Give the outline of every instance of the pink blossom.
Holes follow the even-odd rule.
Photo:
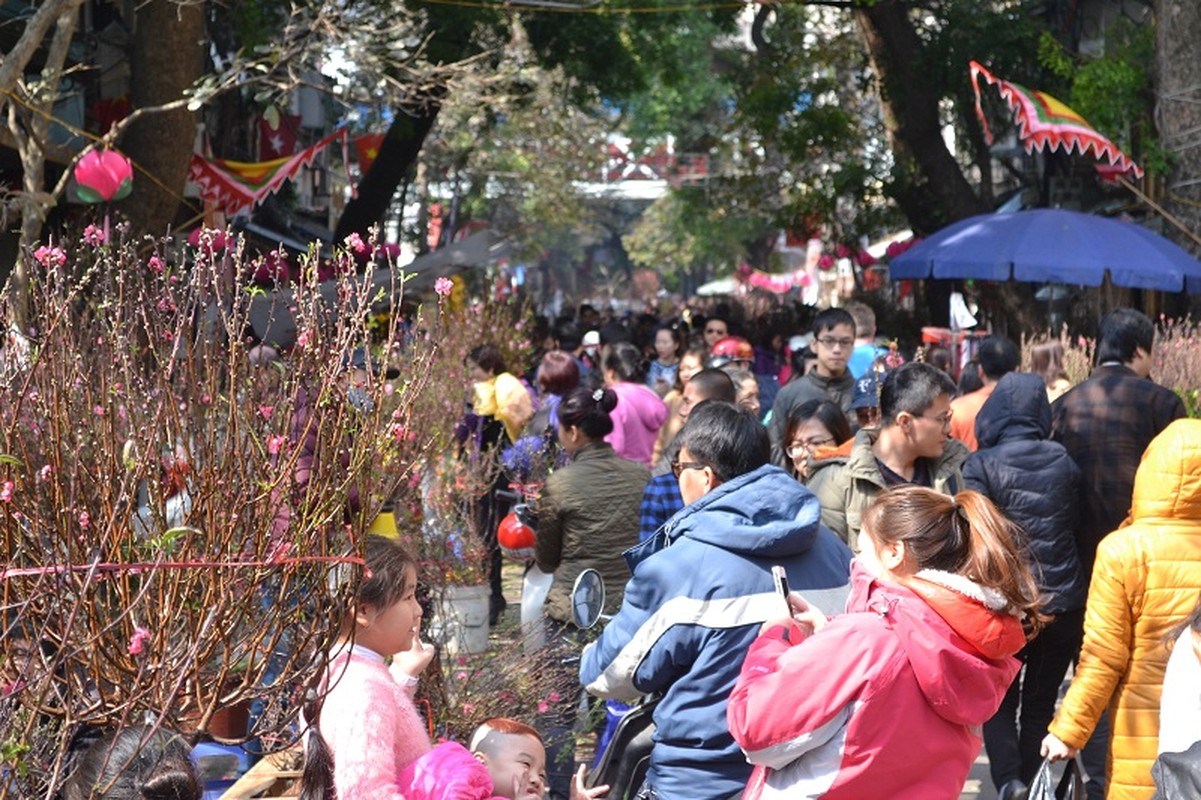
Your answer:
[[[48,464],[43,466],[39,472],[39,478],[44,482],[49,480],[51,476],[53,471],[51,465]]]
[[[390,396],[394,394],[395,390],[394,385],[390,383],[386,383],[383,388],[384,393],[386,396]]]
[[[286,441],[286,437],[280,435],[276,435],[269,438],[267,446],[269,454],[273,455],[277,455]]]
[[[7,503],[11,503],[14,489],[14,482],[10,480],[4,482],[3,486],[0,490],[0,501]]]
[[[152,255],[147,263],[148,268],[157,274],[161,274],[164,270],[165,266],[164,262],[156,255]]]
[[[63,266],[67,260],[65,252],[58,246],[50,247],[43,245],[33,252],[34,257],[43,267],[58,266]]]
[[[437,295],[441,297],[446,297],[450,295],[454,287],[453,281],[445,277],[440,277],[435,281],[434,290]]]
[[[104,229],[90,224],[84,230],[82,236],[83,241],[90,246],[95,247],[107,243],[108,239],[107,235]]]
[[[207,405],[211,404],[211,397],[208,393],[201,396],[201,402],[203,405]]]
[[[465,681],[469,675],[464,671],[460,671],[455,673],[455,679],[459,681]]]
[[[464,703],[462,708],[464,714],[469,715],[473,713],[476,709],[475,704],[471,703]]]
[[[138,655],[142,653],[144,646],[151,638],[151,632],[147,629],[140,626],[136,627],[126,649],[130,655]]]
[[[269,419],[274,411],[274,406],[268,405],[260,405],[257,410],[260,415],[265,419]]]
[[[558,703],[561,699],[561,695],[556,691],[551,691],[548,695],[548,700],[553,703]]]
[[[358,253],[363,253],[366,249],[366,245],[358,233],[352,232],[344,240],[345,245]]]
[[[311,337],[309,331],[307,330],[301,332],[297,337],[296,343],[296,347],[306,347],[310,342]]]
[[[550,706],[544,699],[537,704],[537,710],[539,714],[546,714],[549,710]]]
[[[87,529],[90,525],[90,514],[85,510],[79,513],[78,520],[79,526],[83,529]]]
[[[95,416],[101,417],[104,416],[105,411],[102,405],[96,404],[92,410]]]

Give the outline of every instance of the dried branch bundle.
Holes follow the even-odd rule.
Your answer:
[[[253,735],[291,736],[296,692],[311,682],[318,652],[329,648],[354,577],[357,543],[385,500],[404,484],[430,438],[405,436],[414,402],[426,388],[436,346],[394,352],[395,318],[370,313],[399,295],[400,285],[373,285],[370,276],[349,275],[318,285],[313,255],[303,269],[308,278],[289,288],[282,303],[265,304],[295,321],[299,341],[285,360],[262,364],[248,357],[251,310],[263,304],[262,292],[242,290],[254,268],[239,249],[223,250],[207,239],[197,251],[158,241],[147,259],[119,225],[112,240],[93,227],[76,246],[39,248],[30,263],[36,332],[32,341],[9,343],[0,362],[0,530],[6,568],[0,577],[0,772],[0,796],[50,797],[61,782],[70,738],[79,725],[125,725],[151,714],[170,727],[206,732],[216,710],[258,698],[264,706]],[[358,403],[348,402],[348,366],[356,347],[372,348],[403,362],[402,376],[393,386],[369,372]]]

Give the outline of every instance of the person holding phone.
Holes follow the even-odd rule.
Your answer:
[[[764,623],[743,664],[726,711],[730,732],[755,768],[743,797],[752,800],[766,796],[850,800],[877,796],[884,787],[890,800],[925,800],[958,797],[980,747],[980,725],[994,714],[1020,665],[1014,655],[1025,645],[1022,618],[1034,632],[1041,624],[1037,587],[1014,542],[1010,524],[984,496],[967,490],[951,498],[924,487],[898,487],[885,494],[865,512],[847,612],[830,620],[796,593],[788,595],[792,615]]]
[[[709,400],[696,406],[683,428],[672,468],[685,506],[641,544],[625,553],[633,571],[619,612],[581,656],[580,679],[590,694],[630,702],[649,692],[663,693],[654,713],[656,732],[646,781],[635,797],[645,800],[726,800],[742,790],[752,771],[725,724],[725,706],[743,660],[763,621],[784,614],[783,603],[773,590],[771,566],[783,566],[791,583],[832,612],[841,608],[849,588],[850,549],[833,534],[819,525],[820,508],[815,497],[777,466],[769,465],[770,444],[767,432],[754,415],[729,403]]]

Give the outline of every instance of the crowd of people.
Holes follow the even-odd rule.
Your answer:
[[[579,642],[570,607],[571,586],[583,569],[594,568],[605,578],[611,620],[583,651],[577,678],[587,695],[630,702],[654,694],[655,742],[638,800],[726,800],[732,798],[956,798],[983,743],[1001,800],[1022,798],[1043,761],[1083,756],[1089,798],[1150,799],[1161,784],[1201,756],[1201,420],[1188,420],[1180,397],[1149,380],[1155,333],[1151,320],[1133,309],[1115,309],[1099,323],[1096,368],[1086,381],[1070,387],[1053,343],[1035,348],[1024,372],[1019,347],[1001,335],[983,338],[967,367],[937,350],[907,361],[879,342],[871,308],[855,304],[818,312],[807,332],[766,327],[752,343],[721,313],[694,320],[606,322],[585,306],[577,318],[546,322],[534,363],[510,371],[487,342],[472,352],[474,413],[488,426],[488,446],[502,449],[530,436],[563,455],[538,497],[532,565],[554,577],[544,606],[548,635]],[[410,695],[433,653],[423,642],[413,560],[395,540],[371,539],[363,581],[343,620],[342,639],[305,704],[304,798],[422,798],[456,797],[603,798],[607,787],[591,787],[553,732],[512,720],[491,720],[464,746],[431,743]],[[493,623],[504,613],[499,551],[493,546]],[[481,524],[492,531],[507,508],[495,492]],[[777,592],[772,567],[782,567],[792,593]]]

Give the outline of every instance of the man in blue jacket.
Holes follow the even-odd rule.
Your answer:
[[[752,770],[726,728],[726,704],[748,649],[763,622],[783,613],[783,601],[773,590],[771,565],[784,565],[791,587],[828,614],[842,611],[849,588],[850,549],[820,524],[820,507],[816,497],[781,469],[770,464],[770,443],[766,430],[752,414],[727,403],[709,401],[695,408],[679,437],[679,455],[672,465],[686,505],[650,539],[625,553],[632,573],[620,611],[583,654],[580,673],[585,689],[596,696],[631,701],[647,693],[663,694],[654,714],[656,733],[647,780],[637,796],[640,800],[724,800],[742,792]]]

